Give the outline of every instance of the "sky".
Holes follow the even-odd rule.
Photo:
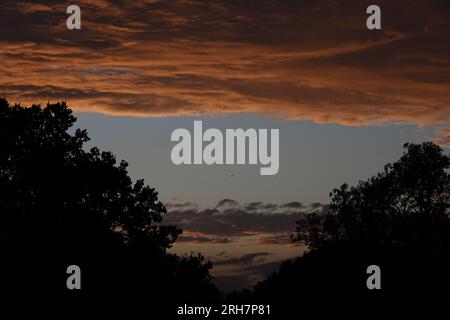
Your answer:
[[[345,182],[353,184],[382,170],[384,165],[400,158],[404,142],[433,141],[448,149],[450,144],[450,2],[446,0],[387,1],[343,0],[287,0],[283,1],[227,0],[204,1],[192,0],[114,0],[80,0],[70,2],[81,6],[82,30],[67,30],[67,1],[19,1],[3,0],[0,5],[0,56],[2,67],[0,78],[0,95],[25,105],[61,101],[66,101],[78,118],[76,126],[87,129],[92,140],[89,145],[112,151],[117,158],[128,160],[130,175],[135,179],[142,178],[156,189],[169,210],[165,222],[178,224],[185,231],[173,250],[181,254],[199,250],[215,263],[213,271],[219,285],[226,289],[232,285],[248,286],[275,269],[281,260],[301,254],[306,249],[289,243],[289,234],[295,230],[295,221],[305,214],[326,211],[330,191]],[[193,129],[193,120],[202,120],[204,128],[276,128],[280,130],[280,171],[274,176],[259,176],[259,165],[176,166],[171,162],[170,153],[174,143],[170,141],[171,132],[178,128]],[[366,29],[366,6],[376,3],[382,9],[382,30]]]

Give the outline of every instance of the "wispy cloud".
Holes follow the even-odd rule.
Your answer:
[[[307,205],[294,200],[283,204],[267,203],[261,201],[245,203],[240,203],[232,199],[226,198],[211,207],[204,207],[191,202],[166,204],[168,212],[162,223],[168,225],[176,225],[184,230],[175,244],[174,250],[179,253],[195,251],[200,251],[208,257],[213,263],[213,273],[216,278],[216,283],[224,290],[249,287],[262,279],[277,268],[282,261],[302,254],[307,248],[298,244],[291,244],[290,237],[296,226],[295,222],[304,218],[307,214],[314,213],[323,214],[327,212],[328,205],[317,203]]]
[[[0,80],[0,92],[11,100],[29,103],[65,100],[75,109],[94,111],[117,115],[156,116],[223,114],[242,112],[262,113],[289,119],[306,119],[322,123],[337,123],[347,125],[382,124],[392,122],[412,123],[421,126],[433,125],[440,128],[441,142],[447,142],[450,107],[449,6],[447,1],[392,1],[380,0],[378,4],[383,8],[383,31],[371,33],[365,29],[365,9],[369,1],[201,1],[133,1],[79,0],[83,16],[81,31],[71,32],[65,28],[65,6],[53,1],[5,1],[1,4],[3,18],[0,22],[0,55],[4,68]]]
[[[198,205],[190,203],[183,203],[167,204],[168,213],[163,222],[168,225],[176,225],[183,229],[190,236],[180,240],[190,241],[205,242],[209,239],[213,242],[218,240],[217,236],[225,242],[227,237],[229,242],[234,237],[238,237],[254,235],[271,236],[281,234],[288,237],[294,230],[296,221],[303,218],[308,214],[313,212],[318,213],[324,213],[329,209],[327,205],[317,203],[310,205],[301,205],[297,201],[279,205],[279,204],[256,202],[245,203],[241,204],[234,200],[230,199],[223,199],[213,208],[202,208]]]
[[[247,266],[256,264],[260,264],[260,263],[265,261],[265,257],[269,256],[272,254],[268,252],[257,252],[255,253],[251,253],[243,255],[239,257],[231,258],[223,260],[219,260],[215,262],[216,267],[217,266],[222,265],[230,265],[234,266],[239,265],[243,265]]]

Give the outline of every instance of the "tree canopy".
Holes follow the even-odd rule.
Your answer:
[[[0,292],[16,296],[147,297],[166,299],[215,299],[219,296],[209,272],[212,264],[199,254],[180,256],[170,253],[169,249],[182,231],[175,226],[163,226],[161,222],[167,211],[159,200],[157,191],[140,180],[133,182],[128,174],[126,161],[117,162],[113,154],[94,148],[87,150],[84,146],[89,139],[86,130],[73,129],[76,119],[65,103],[48,104],[45,108],[35,104],[28,108],[0,99],[0,242],[2,283]],[[450,157],[436,144],[427,142],[420,144],[405,144],[403,156],[395,163],[386,165],[382,172],[352,187],[345,184],[331,192],[329,210],[324,214],[310,214],[298,222],[292,240],[308,246],[309,251],[301,257],[281,264],[279,271],[257,285],[250,296],[247,291],[245,297],[287,299],[318,296],[345,297],[392,297],[449,296],[450,269]],[[366,287],[366,267],[374,264],[381,267],[383,291],[369,291]],[[82,269],[82,291],[71,291],[66,288],[66,267],[77,264]]]
[[[346,183],[331,192],[331,202],[327,214],[311,214],[297,222],[297,227],[292,240],[308,246],[309,252],[296,260],[285,262],[280,268],[279,272],[271,276],[255,288],[255,293],[260,296],[267,296],[291,298],[301,295],[363,296],[372,295],[413,297],[434,295],[439,296],[449,296],[450,277],[447,270],[450,266],[450,177],[449,173],[450,159],[439,146],[430,142],[419,144],[404,144],[404,155],[395,163],[386,165],[383,171],[351,188]],[[366,268],[371,264],[379,265],[383,271],[383,280],[384,286],[382,292],[369,292],[366,287]]]
[[[160,225],[166,211],[164,206],[158,199],[158,192],[140,180],[133,183],[127,172],[127,164],[124,160],[118,164],[112,152],[102,152],[97,148],[85,150],[84,145],[89,139],[86,130],[71,130],[76,119],[65,103],[48,104],[45,108],[37,105],[27,108],[20,105],[11,105],[4,99],[0,99],[0,249],[3,256],[0,268],[6,280],[0,290],[11,294],[26,295],[47,295],[118,296],[123,295],[150,296],[159,298],[194,297],[214,297],[218,292],[211,282],[212,278],[208,272],[212,265],[200,255],[194,255],[181,257],[167,251],[182,231],[176,227]],[[66,287],[66,267],[73,264],[79,265],[83,273],[83,290],[77,293],[68,291]]]

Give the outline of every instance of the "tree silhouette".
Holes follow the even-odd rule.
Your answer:
[[[0,102],[0,242],[2,282],[0,291],[6,295],[104,297],[131,296],[163,298],[200,298],[217,296],[217,290],[211,283],[209,271],[212,265],[201,256],[177,256],[167,251],[181,232],[179,228],[160,225],[166,209],[159,200],[157,192],[139,180],[133,184],[127,172],[127,162],[117,163],[113,154],[95,148],[87,151],[82,148],[89,139],[86,130],[76,130],[73,134],[69,132],[76,120],[65,103],[49,104],[44,108],[37,105],[27,108],[17,105],[11,106],[4,98]],[[82,272],[82,291],[69,291],[66,286],[66,268],[71,264],[80,265]]]
[[[310,214],[303,220],[297,221],[297,228],[292,241],[303,243],[309,247],[309,252],[296,260],[283,263],[278,272],[256,286],[254,295],[261,297],[296,298],[300,296],[361,297],[449,297],[450,276],[448,272],[450,265],[450,176],[448,170],[450,166],[450,159],[438,145],[429,142],[420,144],[404,144],[405,152],[398,162],[387,165],[383,172],[351,188],[346,183],[331,193],[331,203],[327,214]],[[382,290],[369,291],[366,286],[367,273],[366,268],[373,264],[380,266],[382,273]]]

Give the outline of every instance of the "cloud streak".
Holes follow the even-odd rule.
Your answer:
[[[300,255],[305,251],[306,247],[291,243],[290,237],[295,228],[295,222],[314,212],[322,215],[327,212],[328,206],[320,203],[315,203],[308,205],[295,201],[288,202],[283,204],[267,203],[261,201],[245,203],[240,203],[232,199],[226,198],[219,201],[216,205],[209,208],[204,208],[193,202],[177,203],[166,203],[168,213],[163,220],[164,225],[176,225],[183,229],[183,233],[177,240],[174,247],[175,251],[182,254],[186,252],[200,251],[208,257],[213,263],[213,273],[216,278],[216,283],[225,291],[238,288],[249,288],[277,269],[281,261]]]
[[[279,242],[283,239],[288,238],[295,228],[295,222],[311,212],[324,213],[329,209],[327,205],[317,203],[307,206],[302,205],[298,202],[292,202],[280,205],[271,203],[255,202],[241,204],[231,199],[223,199],[213,208],[201,208],[197,205],[192,203],[187,203],[165,204],[169,212],[164,219],[163,223],[167,225],[176,225],[185,231],[189,236],[184,238],[180,238],[181,241],[204,242],[210,241],[216,243],[221,242],[225,243],[231,241],[236,237],[241,237],[259,235],[265,237],[282,236],[278,239],[272,239],[272,242]]]
[[[304,119],[322,123],[336,123],[346,125],[384,124],[394,122],[438,127],[440,143],[448,143],[450,104],[450,33],[449,6],[447,1],[378,1],[383,10],[383,31],[371,33],[365,29],[365,11],[368,1],[216,1],[133,1],[79,0],[83,16],[81,32],[70,32],[65,27],[65,7],[55,1],[27,1],[19,2],[6,0],[1,5],[3,19],[0,23],[0,54],[4,71],[0,77],[0,92],[11,100],[30,103],[65,100],[76,110],[94,111],[114,115],[157,116],[234,114],[241,112],[263,114],[289,119]]]

